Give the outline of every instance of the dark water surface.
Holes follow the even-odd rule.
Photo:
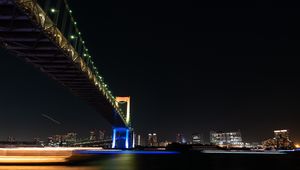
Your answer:
[[[0,166],[0,170],[163,170],[167,169],[176,170],[199,170],[203,169],[222,170],[254,170],[252,169],[279,170],[300,170],[300,156],[296,155],[282,154],[283,155],[263,154],[213,154],[194,152],[188,152],[190,153],[167,154],[107,154],[99,155],[95,160],[78,164],[68,165],[45,165],[17,166],[13,165],[7,166]]]

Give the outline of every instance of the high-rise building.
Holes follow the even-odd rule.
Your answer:
[[[196,133],[194,134],[192,134],[192,144],[204,144],[204,142],[202,134]]]
[[[48,137],[47,140],[47,145],[49,146],[53,146],[54,145],[53,138],[54,137]]]
[[[15,138],[11,136],[8,136],[7,141],[10,142],[14,142],[15,140]]]
[[[65,135],[53,135],[52,138],[54,143],[57,143],[65,141]]]
[[[285,139],[289,140],[289,135],[288,130],[284,130],[286,129],[282,130],[274,130],[274,137],[277,138],[287,138]]]
[[[52,137],[48,137],[48,145],[51,146],[65,146],[66,144],[66,135],[53,135]]]
[[[183,144],[187,143],[186,139],[185,139],[183,134],[181,133],[177,133],[176,136],[176,142],[182,144]]]
[[[148,146],[158,146],[158,142],[157,135],[156,133],[149,133],[148,136]]]
[[[295,148],[294,144],[290,139],[288,130],[284,129],[282,130],[274,130],[274,137],[270,139],[263,141],[263,146],[266,148],[286,149],[291,149]]]
[[[158,141],[156,132],[155,134],[154,132],[152,136],[153,138],[153,146],[158,146]]]
[[[138,146],[150,146],[149,143],[149,136],[145,135],[147,136],[143,136],[139,134],[137,134],[135,138],[136,142],[135,141],[137,147]]]
[[[182,134],[181,133],[177,133],[176,136],[176,142],[179,143],[181,142]]]
[[[240,131],[232,132],[225,132],[217,131],[219,132],[213,131],[211,131],[210,134],[210,143],[221,146],[241,147],[243,147],[242,136],[241,138],[241,133]]]
[[[38,145],[44,146],[44,141],[40,140],[40,138],[38,137],[34,137],[33,140],[34,143]]]
[[[141,146],[141,135],[137,135],[137,145],[140,146]]]
[[[96,135],[95,131],[90,131],[90,135],[89,140],[92,141],[96,140]]]
[[[71,132],[69,134],[68,132],[65,136],[65,140],[68,144],[72,144],[76,142],[77,140],[77,133]]]
[[[215,131],[211,131],[210,134],[210,143],[217,145],[224,144],[227,142],[226,135],[226,133],[220,131],[216,132]]]
[[[105,139],[105,131],[103,130],[99,130],[99,139],[100,141]]]
[[[147,144],[148,146],[152,146],[153,143],[152,138],[152,133],[149,133],[148,135]]]
[[[135,134],[134,141],[136,146],[142,146],[141,143],[141,135],[137,134]]]

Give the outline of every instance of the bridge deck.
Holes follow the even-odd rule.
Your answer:
[[[89,70],[83,70],[84,65],[82,60],[78,56],[76,60],[59,44],[56,41],[51,34],[41,27],[34,17],[30,16],[26,8],[22,8],[13,0],[0,0],[0,45],[7,49],[8,51],[24,61],[31,64],[39,70],[69,89],[70,89],[73,94],[80,97],[102,114],[113,126],[126,126],[124,119],[115,109],[111,101],[108,100],[99,87],[95,85],[95,81],[91,80],[91,76]]]

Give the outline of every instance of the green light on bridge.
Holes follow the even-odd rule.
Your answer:
[[[76,37],[73,35],[70,36],[71,39],[75,39]]]
[[[50,9],[51,13],[55,13],[57,11],[53,8]]]

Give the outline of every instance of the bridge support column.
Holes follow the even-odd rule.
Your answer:
[[[126,149],[133,148],[133,134],[131,129],[130,128],[122,127],[114,127],[113,129],[112,144],[112,148],[121,149]]]

